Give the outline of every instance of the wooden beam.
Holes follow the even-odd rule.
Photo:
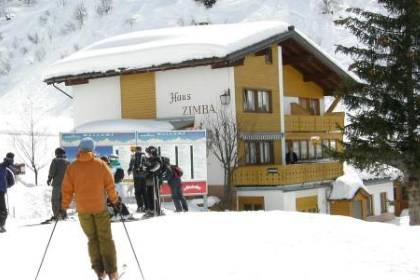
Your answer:
[[[334,77],[334,74],[331,72],[323,72],[325,73],[308,74],[304,75],[303,80],[305,81],[303,82],[320,81],[327,80]]]
[[[255,56],[264,56],[269,54],[270,50],[270,48],[266,48],[266,49],[261,50],[257,52],[255,52]]]
[[[336,97],[335,99],[327,110],[326,113],[332,113],[333,111],[341,100],[341,97]]]
[[[307,63],[311,62],[314,58],[314,56],[310,55],[303,55],[301,56],[295,56],[293,57],[289,56],[283,57],[283,64],[285,65],[292,64]]]
[[[226,61],[221,62],[212,64],[212,69],[222,68],[227,67],[236,66],[240,66],[244,64],[245,57],[232,62]]]
[[[85,78],[78,78],[74,79],[66,80],[65,83],[66,86],[72,86],[76,85],[85,84],[89,83],[89,79]]]

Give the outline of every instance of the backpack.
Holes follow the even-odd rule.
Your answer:
[[[124,178],[125,177],[124,170],[121,168],[117,168],[114,175],[114,182],[117,183],[121,182]]]
[[[181,167],[174,165],[172,165],[170,166],[174,175],[174,178],[181,178],[183,176],[183,172],[182,168],[179,168]]]
[[[135,157],[134,160],[134,169],[136,170],[140,168],[140,166],[142,166],[145,162],[146,158],[145,160],[145,154],[141,152],[136,152],[134,156]]]

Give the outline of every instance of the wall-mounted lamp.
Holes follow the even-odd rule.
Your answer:
[[[220,94],[220,100],[222,105],[229,105],[230,103],[230,97],[231,99],[230,93],[230,89],[226,90],[221,96]]]

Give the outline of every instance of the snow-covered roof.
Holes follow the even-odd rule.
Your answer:
[[[340,200],[345,199],[349,200],[353,199],[357,192],[361,189],[369,193],[367,189],[364,185],[362,180],[358,176],[353,174],[348,173],[343,175],[338,178],[332,183],[333,187],[329,198],[331,200]]]
[[[171,124],[170,121],[162,121],[151,119],[115,119],[111,120],[106,120],[96,121],[84,124],[74,128],[72,132],[117,132],[140,131],[146,131],[151,132],[162,131],[166,131],[175,129],[174,125]]]
[[[287,23],[279,21],[260,21],[241,23],[190,26],[151,30],[129,33],[102,40],[50,65],[43,71],[42,79],[48,83],[64,81],[68,78],[85,77],[89,78],[130,73],[142,70],[151,71],[185,63],[195,63],[201,65],[219,62],[233,61],[244,57],[249,52],[268,47],[267,45],[285,40],[293,36],[317,53],[317,57],[342,75],[351,75],[332,58],[312,41]]]
[[[129,33],[105,39],[93,44],[70,56],[50,65],[43,73],[44,80],[54,77],[66,76],[90,73],[105,72],[118,69],[136,69],[167,64],[175,64],[192,60],[219,57],[224,57],[231,53],[256,43],[280,33],[288,32],[288,24],[278,21],[264,21],[258,22],[230,24],[205,25],[158,29]]]

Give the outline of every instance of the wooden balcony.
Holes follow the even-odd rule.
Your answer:
[[[343,175],[343,167],[342,163],[336,162],[330,162],[326,163],[310,163],[287,165],[275,165],[253,166],[248,166],[240,167],[234,172],[234,186],[272,186],[296,184],[320,181],[329,180],[333,180],[342,175]]]
[[[344,111],[339,113],[334,113],[324,114],[323,116],[311,115],[285,115],[285,132],[319,132],[338,131],[337,126],[344,127]]]

